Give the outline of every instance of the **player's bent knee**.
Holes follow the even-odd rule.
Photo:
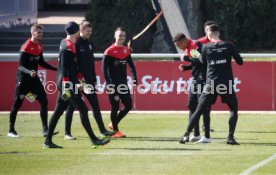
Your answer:
[[[131,110],[133,106],[131,98],[130,99],[123,101],[123,103],[125,110]]]
[[[112,110],[119,110],[119,103],[115,102],[117,103],[111,103],[111,106]]]
[[[55,116],[62,116],[64,112],[65,111],[60,110],[56,110],[58,111],[55,111],[52,117]]]
[[[133,106],[132,107],[132,103],[128,103],[130,104],[126,104],[125,107],[126,110],[131,110]]]

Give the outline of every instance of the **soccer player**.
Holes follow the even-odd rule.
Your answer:
[[[93,45],[91,41],[90,42],[90,38],[92,34],[92,25],[87,21],[83,21],[80,25],[80,37],[77,41],[75,45],[76,47],[77,61],[80,73],[82,74],[85,80],[85,82],[93,87],[94,91],[88,94],[84,93],[90,104],[93,112],[94,117],[97,123],[102,136],[104,137],[107,136],[111,136],[115,133],[114,132],[108,131],[105,127],[103,122],[97,95],[95,91],[95,88],[97,83],[95,69],[94,60]],[[72,140],[77,139],[71,135],[71,126],[73,113],[75,109],[74,105],[70,104],[68,108],[67,108],[65,124],[65,135],[64,139],[68,140]]]
[[[129,89],[127,83],[127,78],[126,65],[128,64],[131,72],[133,76],[135,85],[137,84],[137,80],[136,71],[133,61],[131,57],[131,52],[129,48],[123,45],[125,41],[126,37],[126,32],[122,27],[118,27],[115,31],[115,43],[105,50],[103,60],[103,72],[106,82],[108,92],[110,104],[111,104],[111,123],[109,124],[109,128],[117,132],[111,137],[115,138],[119,138],[127,136],[119,131],[118,124],[127,114],[132,108],[132,100]],[[120,101],[124,104],[124,108],[118,113]]]
[[[230,110],[229,127],[229,132],[226,144],[236,145],[240,144],[235,140],[234,135],[238,117],[238,101],[235,92],[233,88],[233,80],[232,65],[231,60],[234,59],[238,65],[242,65],[244,61],[232,43],[220,40],[220,33],[219,29],[217,25],[212,25],[207,28],[207,35],[211,42],[203,46],[202,51],[202,55],[199,60],[203,63],[207,63],[207,77],[206,84],[204,88],[203,92],[199,100],[199,103],[196,110],[192,116],[186,131],[179,141],[181,143],[185,143],[188,139],[190,133],[195,126],[198,122],[200,116],[206,108],[207,106],[211,105],[215,98],[219,95],[228,106]]]
[[[179,69],[182,71],[192,70],[193,81],[190,87],[188,98],[189,118],[191,119],[192,114],[194,113],[196,108],[198,104],[198,100],[201,94],[204,85],[206,80],[206,64],[202,64],[198,59],[192,58],[195,57],[199,57],[191,54],[194,52],[198,52],[198,54],[201,50],[202,44],[199,42],[195,42],[190,39],[186,38],[186,36],[182,33],[177,33],[173,40],[177,47],[185,51],[186,54],[183,59],[191,63],[187,66],[180,64]],[[210,109],[209,107],[204,111],[203,115],[204,119],[203,117],[204,126],[206,127],[205,134],[206,137],[210,137],[209,131],[210,127]],[[199,128],[199,120],[195,125],[194,130],[194,134],[190,139],[191,142],[196,142],[200,140],[201,138]]]
[[[20,51],[19,66],[17,71],[16,80],[16,88],[14,98],[14,102],[10,114],[10,119],[9,132],[6,136],[16,138],[21,136],[17,134],[14,126],[15,124],[17,113],[21,106],[23,102],[26,94],[32,93],[31,97],[36,97],[40,104],[40,115],[42,123],[43,131],[43,136],[46,137],[48,133],[48,105],[47,96],[45,92],[44,87],[37,74],[38,69],[38,65],[48,69],[56,71],[57,69],[46,62],[43,57],[43,48],[41,42],[43,38],[43,26],[38,24],[34,24],[31,28],[31,38],[26,41],[22,46]]]
[[[75,88],[79,83],[84,84],[83,78],[81,74],[78,70],[76,52],[75,43],[79,35],[79,25],[74,22],[69,22],[65,28],[67,35],[66,39],[63,39],[60,44],[59,58],[58,73],[57,77],[58,95],[55,110],[50,121],[49,127],[49,131],[48,135],[45,140],[43,147],[46,148],[63,148],[57,145],[52,142],[52,138],[53,132],[59,119],[70,103],[72,103],[79,111],[82,124],[90,138],[92,143],[92,146],[103,145],[107,144],[110,140],[102,140],[96,137],[92,130],[88,116],[88,110],[84,102],[81,97],[81,94],[77,88]],[[78,87],[82,90],[82,86]]]
[[[204,25],[204,30],[205,36],[201,37],[202,38],[197,39],[197,42],[200,42],[202,44],[206,44],[210,42],[210,41],[207,35],[207,27],[211,25],[216,24],[216,22],[211,20],[209,20],[205,22]],[[208,115],[207,113],[206,120],[209,120],[208,124],[209,122],[210,124],[210,113]],[[202,130],[205,131],[205,128],[203,124],[202,126]],[[214,129],[210,128],[210,131],[213,132],[214,132]],[[209,110],[210,111],[211,111],[211,105]],[[214,102],[214,104],[216,100],[215,98]]]
[[[202,44],[206,44],[210,42],[210,41],[207,35],[207,27],[211,25],[216,24],[216,22],[211,20],[209,20],[204,23],[204,28],[205,36],[202,37],[196,40]]]

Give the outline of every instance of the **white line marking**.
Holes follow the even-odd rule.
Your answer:
[[[239,174],[242,175],[247,175],[261,167],[267,164],[275,159],[276,159],[276,154],[273,154],[272,156],[266,159],[251,167],[247,169],[241,173]]]

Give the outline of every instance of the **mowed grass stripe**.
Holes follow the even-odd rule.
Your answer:
[[[240,115],[236,131],[236,138],[242,144],[238,146],[225,145],[228,130],[228,115],[223,114],[211,116],[211,126],[216,131],[210,134],[213,140],[212,144],[195,144],[191,143],[183,144],[178,144],[178,139],[183,133],[187,126],[188,118],[188,114],[130,114],[124,119],[120,125],[120,130],[127,135],[127,138],[121,139],[112,139],[111,143],[98,149],[91,148],[89,139],[81,124],[78,113],[73,116],[72,133],[78,139],[74,141],[64,140],[64,115],[60,120],[56,128],[61,133],[53,138],[54,143],[63,146],[65,149],[41,149],[44,139],[41,135],[41,121],[39,115],[18,115],[16,123],[16,129],[23,137],[16,139],[6,138],[9,120],[8,115],[0,115],[0,175],[13,175],[22,174],[35,175],[40,174],[44,175],[55,174],[63,175],[74,174],[80,175],[93,174],[109,175],[114,174],[161,175],[165,174],[214,175],[221,174],[226,175],[239,174],[248,168],[276,153],[276,119],[275,115],[264,115],[260,114],[256,115]],[[275,160],[263,167],[256,170],[251,174],[272,174],[276,171]],[[90,121],[96,134],[100,134],[92,116],[90,114]],[[109,118],[108,114],[104,114],[104,120],[106,127],[109,122]]]
[[[141,152],[136,152],[130,151],[132,152],[105,152],[87,153],[57,153],[59,152],[53,153],[48,153],[50,152],[44,153],[40,152],[32,153],[19,153],[21,152],[16,153],[12,153],[6,152],[0,153],[0,155],[10,155],[23,156],[30,155],[28,156],[37,155],[46,155],[44,154],[51,155],[101,155],[106,156],[111,155],[150,155],[157,155],[155,156],[161,155],[159,156],[168,155],[173,155],[171,156],[180,155],[178,156],[185,155],[191,155],[194,153],[190,152],[158,152],[154,151],[150,152],[149,151]]]
[[[251,167],[247,169],[241,173],[239,174],[242,175],[248,175],[259,168],[260,168],[266,165],[272,161],[276,159],[276,154],[273,154],[273,155],[266,159]]]

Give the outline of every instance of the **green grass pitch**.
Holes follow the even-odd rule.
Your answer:
[[[231,146],[225,144],[228,131],[228,115],[220,114],[212,114],[211,119],[211,127],[216,131],[210,134],[213,140],[212,144],[196,144],[188,143],[183,145],[178,143],[178,139],[183,133],[187,126],[187,114],[130,114],[124,119],[120,125],[121,131],[128,136],[122,139],[113,140],[106,146],[96,149],[92,149],[88,137],[80,123],[79,115],[75,114],[73,119],[72,130],[72,134],[78,139],[73,141],[64,140],[64,116],[62,116],[56,128],[61,132],[53,138],[53,142],[64,147],[64,149],[42,149],[43,140],[41,122],[39,115],[32,114],[28,115],[19,114],[16,123],[16,130],[23,137],[19,138],[7,138],[9,117],[5,114],[0,114],[0,175],[50,175],[54,174],[63,175],[70,175],[74,174],[79,175],[129,175],[136,174],[140,175],[144,174],[155,175],[175,175],[180,174],[195,175],[240,174],[241,172],[276,154],[276,115],[251,114],[253,115],[240,114],[235,136],[241,144],[240,146]],[[276,159],[257,169],[250,174],[254,175],[261,175],[276,174]],[[90,113],[90,121],[96,134],[100,134]],[[108,114],[104,114],[104,121],[107,127],[109,121]]]

